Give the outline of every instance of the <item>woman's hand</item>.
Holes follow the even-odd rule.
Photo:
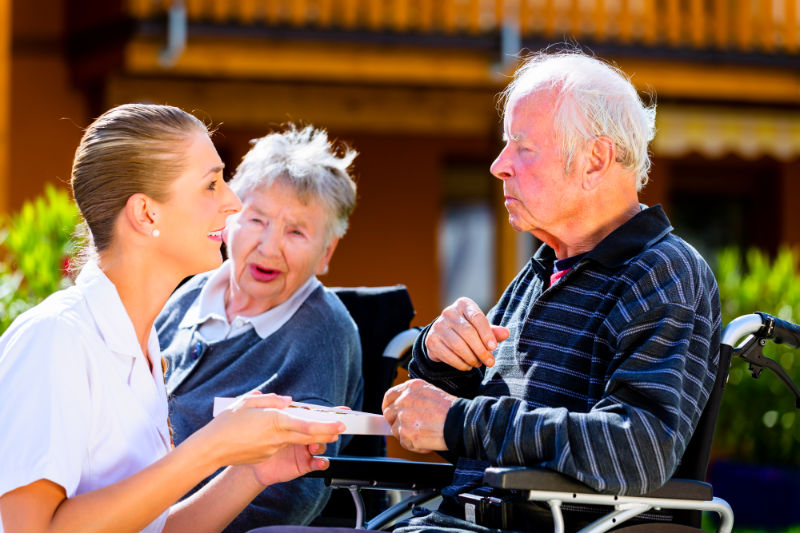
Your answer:
[[[265,463],[275,454],[287,446],[296,445],[303,447],[314,444],[323,444],[336,441],[346,426],[340,422],[311,421],[293,417],[283,410],[291,403],[291,398],[272,394],[255,394],[241,398],[186,441],[196,439],[208,439],[210,450],[218,459],[220,466]],[[316,461],[308,451],[302,453],[296,452],[287,452],[283,459],[295,465],[285,470],[283,465],[279,469],[283,477],[294,472],[305,472],[317,466],[322,467],[322,461]],[[280,459],[273,463],[284,465]]]
[[[251,466],[256,479],[261,485],[267,486],[275,483],[289,481],[312,471],[326,469],[329,465],[328,459],[323,457],[315,457],[315,455],[324,453],[326,448],[325,444],[301,445],[297,444],[284,447],[266,461]]]

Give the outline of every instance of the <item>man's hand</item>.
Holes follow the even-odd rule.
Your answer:
[[[446,416],[450,407],[458,398],[422,380],[412,379],[388,390],[384,397],[382,408],[384,416],[391,426],[393,434],[407,450],[425,454],[432,450],[447,450],[443,433]]]
[[[509,330],[504,327],[491,325],[485,315],[476,303],[468,298],[462,297],[446,308],[429,329],[425,341],[428,357],[432,361],[445,363],[459,370],[465,371],[485,365],[493,366],[495,361],[491,351],[497,348],[498,343],[508,338]]]

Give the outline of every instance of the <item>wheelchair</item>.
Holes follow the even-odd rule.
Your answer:
[[[518,529],[523,517],[513,515],[531,506],[550,510],[553,532],[560,533],[577,530],[581,533],[623,532],[672,533],[700,532],[702,511],[718,514],[720,533],[730,533],[733,525],[733,511],[726,501],[713,496],[713,487],[705,481],[715,426],[732,357],[740,357],[748,363],[752,376],[757,379],[765,368],[773,371],[792,392],[800,410],[800,390],[777,362],[763,355],[763,348],[768,341],[800,348],[800,326],[761,312],[738,317],[731,321],[722,332],[719,368],[711,394],[694,434],[672,479],[658,489],[640,496],[629,496],[600,493],[571,478],[547,469],[522,467],[489,467],[482,478],[489,495],[462,494],[459,498],[467,520],[502,529]],[[452,478],[454,467],[450,464],[410,462],[398,459],[339,456],[331,459],[329,470],[310,474],[324,479],[329,486],[347,488],[356,502],[356,529],[390,530],[393,523],[417,507],[435,499]],[[411,495],[366,521],[361,495],[369,489],[399,490]],[[565,519],[565,510],[569,517],[579,516],[578,525]],[[503,495],[514,495],[513,502]]]
[[[371,287],[334,287],[330,288],[340,299],[357,325],[362,349],[362,371],[364,378],[364,392],[361,410],[380,414],[384,394],[392,385],[401,366],[406,365],[410,356],[409,349],[419,333],[420,328],[410,328],[410,322],[416,314],[406,287],[402,285]],[[388,494],[376,491],[363,495],[359,494],[357,488],[351,484],[344,487],[352,493],[342,490],[332,491],[330,500],[312,524],[319,526],[353,526],[352,500],[356,502],[359,525],[363,521],[363,517],[377,514],[390,504]],[[386,440],[381,436],[354,435],[339,453],[342,457],[382,457],[386,455]],[[335,483],[333,487],[343,487]]]

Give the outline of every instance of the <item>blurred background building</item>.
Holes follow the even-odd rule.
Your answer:
[[[67,186],[73,152],[87,123],[112,105],[135,101],[175,104],[220,127],[214,140],[229,169],[233,170],[253,139],[290,120],[322,127],[361,152],[355,164],[360,201],[324,283],[331,285],[407,284],[417,309],[417,324],[427,323],[456,295],[471,295],[487,308],[533,251],[533,240],[508,228],[500,184],[487,171],[500,146],[501,126],[494,96],[507,82],[521,49],[538,50],[554,42],[575,42],[623,68],[646,97],[655,96],[658,103],[657,136],[652,145],[654,164],[642,201],[663,204],[678,230],[713,261],[714,250],[731,243],[775,250],[780,243],[800,244],[800,177],[800,0],[26,0],[0,0],[0,212],[11,212],[51,183]]]

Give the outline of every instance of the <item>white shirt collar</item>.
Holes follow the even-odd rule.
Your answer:
[[[76,286],[83,292],[86,301],[101,334],[107,346],[116,353],[132,357],[141,357],[144,361],[144,355],[139,344],[133,324],[122,302],[114,284],[99,267],[95,262],[89,261],[82,269],[76,280]],[[148,354],[154,370],[161,375],[160,349],[155,328],[152,328],[148,339]]]
[[[308,297],[322,283],[313,275],[284,302],[258,315],[234,317],[233,323],[228,322],[225,310],[225,293],[228,287],[232,270],[232,262],[228,260],[212,273],[197,298],[187,311],[179,326],[183,328],[198,325],[202,335],[207,341],[212,342],[230,337],[252,327],[262,340],[281,328],[294,314]]]
[[[95,262],[89,262],[82,269],[76,280],[76,288],[82,293],[87,306],[96,325],[96,330],[109,350],[118,357],[119,365],[115,367],[119,369],[121,377],[132,389],[156,427],[167,450],[170,450],[170,437],[167,422],[167,405],[159,342],[155,328],[151,327],[147,348],[150,365],[148,366],[135,332],[133,324],[114,284],[99,267]]]

